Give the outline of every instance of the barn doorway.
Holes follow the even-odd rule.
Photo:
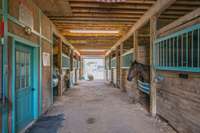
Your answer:
[[[102,58],[84,58],[83,61],[83,71],[84,79],[87,80],[103,80],[104,78],[104,59]],[[91,78],[93,79],[90,79]]]

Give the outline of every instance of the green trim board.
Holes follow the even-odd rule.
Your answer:
[[[163,70],[177,71],[192,72],[200,72],[200,24],[198,24],[187,28],[183,30],[164,37],[157,39],[155,42],[154,51],[155,49],[154,56],[154,65],[156,69]]]
[[[12,33],[8,32],[8,36],[12,37],[16,40],[20,40],[22,42],[27,44],[25,45],[28,45],[32,47],[39,47],[41,46],[33,42],[23,38]]]

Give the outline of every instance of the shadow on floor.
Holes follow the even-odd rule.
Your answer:
[[[59,114],[55,116],[44,116],[39,119],[33,126],[28,129],[25,133],[57,133],[60,127],[61,129],[62,125],[62,121],[64,121],[65,120],[64,115],[65,114]]]

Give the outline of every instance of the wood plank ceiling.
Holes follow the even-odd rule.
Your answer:
[[[64,3],[70,11],[64,15],[57,14],[55,15],[48,12],[46,14],[54,23],[61,32],[74,47],[80,51],[80,53],[85,54],[91,52],[95,54],[103,54],[113,46],[134,24],[146,11],[148,11],[157,0],[126,0],[125,2],[117,3],[106,3],[98,2],[95,0],[50,0],[59,3]],[[163,13],[160,17],[160,21],[164,23],[168,23],[182,16],[200,6],[200,0],[177,0],[175,4]],[[112,34],[90,33],[75,33],[69,32],[72,30],[112,30],[119,31],[119,33]],[[43,11],[44,7],[41,7]],[[99,53],[97,50],[100,50]],[[46,0],[39,0],[44,1]],[[39,1],[35,0],[33,1]]]
[[[156,0],[127,0],[126,2],[118,3],[102,3],[95,0],[68,0],[69,4],[71,8],[72,15],[68,16],[48,16],[54,23],[57,27],[72,45],[80,51],[80,53],[85,54],[90,53],[103,54],[114,45],[121,36],[125,34],[134,23],[154,4]],[[118,31],[120,32],[115,34],[87,33],[89,34],[83,33],[71,33],[70,30],[77,30],[105,30]],[[95,50],[98,49],[99,51]]]

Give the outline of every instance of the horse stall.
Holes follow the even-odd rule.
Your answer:
[[[121,81],[121,89],[126,92],[127,92],[128,95],[130,99],[134,100],[137,95],[138,91],[137,89],[137,85],[135,85],[135,78],[133,81],[129,81],[127,80],[129,69],[132,63],[135,59],[134,54],[133,41],[133,37],[131,37],[123,43],[123,47],[122,45],[120,52],[121,50],[121,76],[122,74]]]
[[[117,71],[116,67],[117,65],[116,60],[116,56],[114,51],[111,55],[111,81],[112,83],[116,88],[117,84]]]
[[[78,57],[76,54],[73,61],[73,75],[74,73],[73,80],[73,84],[76,85],[77,85],[78,81]]]
[[[106,56],[105,59],[105,80],[109,82],[111,82],[111,59],[110,54]]]
[[[136,60],[138,64],[138,66],[141,66],[138,70],[139,73],[137,79],[137,87],[139,91],[139,103],[148,111],[150,111],[150,86],[151,88],[150,81],[150,25],[149,23],[138,29],[137,33],[138,32],[134,39],[136,39],[136,45],[135,43],[136,50],[135,50],[137,55],[136,56]]]
[[[53,57],[54,61],[53,63],[54,65],[53,70],[54,74],[53,77],[55,81],[55,83],[57,79],[58,81],[58,83],[56,83],[55,84],[53,88],[54,96],[61,96],[65,90],[67,90],[70,86],[70,70],[69,72],[70,66],[70,56],[69,58],[70,52],[70,48],[66,43],[62,42],[60,38],[54,34],[53,37]]]
[[[157,98],[156,102],[157,110],[157,114],[164,118],[171,125],[179,132],[184,133],[200,133],[200,114],[199,116],[200,108],[200,73],[199,75],[200,69],[200,13],[198,8],[192,12],[165,26],[160,28],[157,33],[159,35],[155,42],[155,46],[154,49],[156,53],[154,57],[155,62],[156,74],[164,80],[160,82],[160,86],[157,90]]]

